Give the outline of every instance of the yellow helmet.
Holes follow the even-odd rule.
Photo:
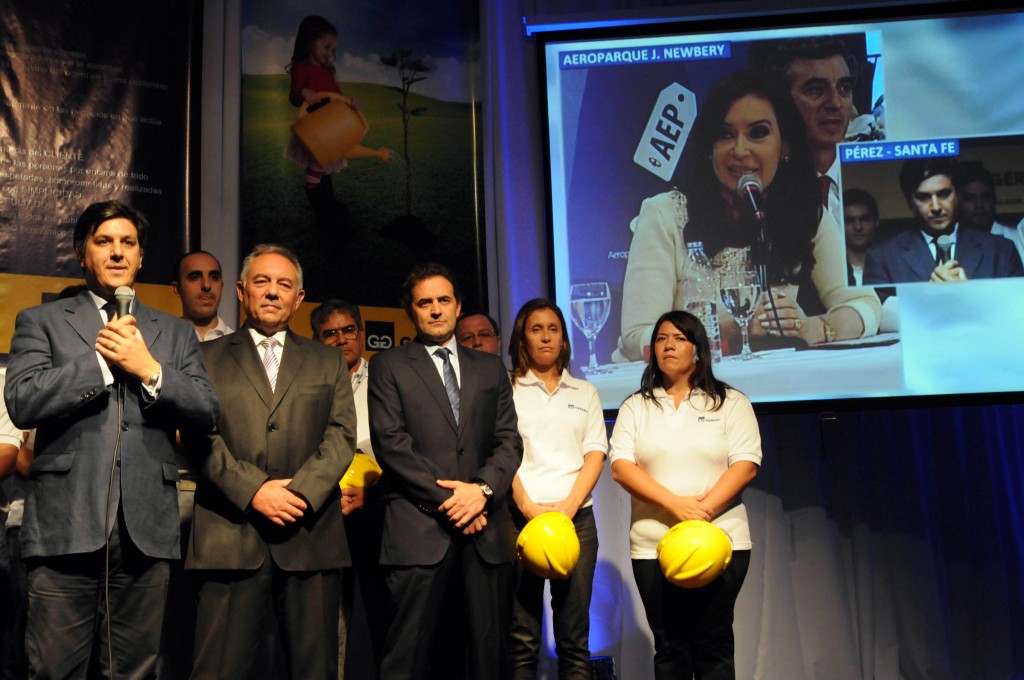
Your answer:
[[[363,452],[356,452],[349,467],[339,482],[340,488],[357,488],[369,486],[376,482],[382,474],[382,470],[373,458]]]
[[[660,541],[657,547],[658,558],[662,571],[669,582],[682,588],[699,588],[713,581],[730,563],[732,555],[732,545],[726,533],[716,526],[708,522],[697,520],[687,520],[674,525]]]
[[[552,511],[541,514],[529,521],[524,527],[517,538],[516,549],[519,562],[530,572],[541,578],[550,579],[568,579],[580,556],[580,545],[572,520],[564,513]]]

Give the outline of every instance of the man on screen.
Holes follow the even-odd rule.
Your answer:
[[[770,67],[781,79],[790,92],[805,122],[815,167],[818,174],[823,206],[832,214],[838,224],[843,224],[838,191],[839,167],[836,144],[844,140],[853,115],[853,87],[856,74],[850,69],[856,63],[842,42],[829,36],[808,38],[785,42],[772,58]]]
[[[859,286],[863,284],[863,269],[867,251],[874,245],[879,219],[878,201],[869,193],[860,189],[851,189],[843,193],[843,206],[848,285]]]
[[[1003,238],[962,228],[958,225],[959,199],[954,183],[957,167],[956,161],[949,158],[910,159],[904,163],[899,176],[900,188],[917,223],[916,227],[898,234],[869,251],[865,261],[864,280],[865,285],[929,281],[937,284],[983,278],[998,278],[1024,276],[1024,266],[1013,245]]]
[[[981,163],[961,163],[958,168],[954,182],[960,202],[960,223],[967,228],[978,230],[1006,238],[1013,242],[1024,261],[1024,221],[1018,224],[1005,224],[996,220],[996,193],[993,175]]]

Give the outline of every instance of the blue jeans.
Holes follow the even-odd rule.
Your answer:
[[[700,588],[684,589],[671,584],[664,578],[657,559],[631,561],[635,578],[655,644],[654,670],[656,680],[690,679],[705,680],[735,680],[733,621],[734,606],[749,566],[750,550],[740,550],[733,553],[732,561],[718,579]]]
[[[589,641],[589,612],[598,548],[598,539],[595,519],[591,506],[577,511],[573,521],[580,544],[580,558],[568,579],[550,581],[552,600],[553,626],[558,662],[558,676],[560,680],[591,680]],[[515,584],[509,653],[514,677],[533,680],[537,677],[538,659],[542,636],[544,580],[532,574],[517,563],[515,570]],[[518,530],[525,524],[525,518],[513,510],[513,518]]]

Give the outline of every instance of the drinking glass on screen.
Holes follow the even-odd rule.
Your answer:
[[[570,313],[573,324],[584,334],[588,342],[589,363],[587,369],[587,373],[599,373],[606,372],[599,369],[594,348],[594,341],[608,319],[611,309],[611,297],[608,282],[595,282],[576,284],[572,285],[570,291]]]
[[[749,346],[749,326],[758,302],[760,291],[759,279],[756,271],[746,270],[722,272],[720,282],[720,297],[725,308],[740,327],[742,335],[742,350],[740,356],[742,360],[750,360],[754,355]]]

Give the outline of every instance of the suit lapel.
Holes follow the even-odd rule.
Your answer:
[[[955,248],[954,259],[958,261],[961,267],[969,278],[975,278],[981,267],[983,256],[983,250],[979,239],[975,238],[975,234],[960,226],[958,230],[957,241]]]
[[[444,415],[453,430],[458,431],[454,415],[442,379],[439,374],[433,359],[430,355],[430,348],[417,341],[408,343],[406,352],[413,370],[418,374],[428,392],[436,403],[438,408]],[[460,389],[460,399],[464,399],[461,395]]]
[[[244,327],[231,335],[231,344],[229,353],[249,381],[266,407],[270,410],[274,396],[271,391],[270,384],[257,349],[248,328]]]
[[[919,230],[915,229],[906,232],[906,238],[902,240],[904,262],[913,274],[911,281],[929,281],[932,271],[935,267],[935,259],[932,255]]]
[[[291,387],[302,366],[308,354],[308,340],[292,333],[289,329],[284,346],[281,363],[278,373],[276,388],[273,394],[271,410],[275,410]]]
[[[99,332],[103,327],[101,315],[88,291],[84,290],[75,298],[65,301],[65,311],[68,323],[89,347],[94,347]]]
[[[134,314],[136,318],[136,326],[141,334],[146,343],[147,347],[151,349],[162,331],[161,325],[157,322],[156,315],[152,309],[142,304],[136,299]]]
[[[472,403],[478,390],[479,380],[478,371],[474,369],[476,359],[471,351],[464,349],[461,345],[457,345],[460,365],[460,410],[459,425],[460,431],[468,419],[464,417],[468,412],[468,405]]]

